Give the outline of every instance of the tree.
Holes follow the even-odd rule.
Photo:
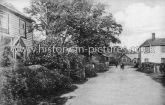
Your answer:
[[[66,30],[67,29],[67,25],[65,21],[67,17],[66,12],[66,8],[67,8],[66,6],[68,5],[68,1],[62,0],[32,0],[31,3],[31,4],[30,8],[26,8],[24,9],[26,13],[27,13],[34,17],[37,21],[39,25],[37,25],[33,28],[39,29],[41,31],[45,31],[45,34],[50,37],[53,36],[51,37],[55,37],[60,34],[61,34],[61,32]]]
[[[65,47],[65,40],[69,37],[71,37],[72,42],[79,47],[84,47],[82,48],[87,49],[90,47],[106,47],[108,46],[110,42],[117,43],[121,41],[115,36],[118,35],[122,32],[122,27],[120,24],[116,23],[111,13],[106,13],[105,10],[104,5],[100,4],[94,5],[90,2],[86,0],[36,0],[32,1],[31,6],[28,10],[28,8],[25,9],[27,13],[31,14],[31,16],[35,16],[38,22],[39,21],[40,22],[40,26],[42,26],[42,28],[46,33],[47,36],[50,37],[52,36],[56,38],[62,39],[63,44],[61,45]],[[88,49],[87,52],[80,53],[86,56],[88,56]],[[61,33],[65,32],[65,34]]]
[[[70,13],[68,21],[67,21],[69,26],[76,30],[78,30],[77,31],[76,35],[72,36],[75,38],[73,38],[77,45],[86,49],[87,49],[90,47],[106,47],[108,46],[110,42],[117,43],[121,42],[120,41],[115,35],[119,35],[120,34],[122,30],[122,26],[119,24],[117,24],[113,18],[112,14],[106,14],[105,11],[104,5],[100,4],[99,4],[95,6],[87,1],[85,0],[74,0],[74,2],[72,4],[71,9],[69,9]],[[83,54],[85,54],[85,56],[88,56],[89,49],[87,52]]]

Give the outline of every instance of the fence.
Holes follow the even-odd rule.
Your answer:
[[[142,63],[141,68],[140,67],[141,71],[153,73],[160,74],[165,74],[165,64],[163,63],[159,64],[157,63],[153,63],[149,62],[151,63]]]

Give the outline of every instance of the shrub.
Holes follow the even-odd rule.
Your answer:
[[[12,53],[10,47],[5,47],[3,52],[2,55],[1,59],[0,60],[0,66],[4,67],[8,67],[12,65],[13,64],[12,57]]]
[[[49,90],[51,94],[53,92],[50,90],[54,89],[52,90],[57,91],[70,88],[71,84],[71,80],[67,77],[58,73],[58,70],[54,69],[55,70],[50,70],[45,67],[44,67],[40,65],[33,65],[28,67],[30,68],[28,69],[33,70],[31,71],[35,73],[33,74],[35,74],[33,78],[39,81],[39,84],[41,84],[41,87],[38,87],[41,89],[38,91],[46,90],[48,92]]]
[[[74,81],[72,82],[81,82],[85,80],[86,80],[86,76],[85,71],[84,69],[73,69],[70,74],[70,78]]]
[[[147,62],[149,63],[142,63],[141,66],[137,71],[142,71],[140,72],[149,73],[147,74],[152,73],[154,72],[154,65],[158,65],[153,63]]]
[[[7,80],[4,84],[3,93],[5,96],[5,100],[9,100],[8,103],[12,103],[12,100],[22,103],[22,105],[29,105],[29,103],[27,102],[32,102],[35,103],[37,99],[39,95],[41,97],[46,97],[53,94],[56,94],[61,91],[66,89],[70,89],[72,85],[71,82],[71,80],[63,75],[61,75],[56,71],[58,70],[50,70],[40,65],[34,65],[27,67],[22,64],[23,63],[18,62],[17,63],[13,69],[11,70],[5,71],[5,76],[7,79]],[[34,100],[34,101],[35,102],[31,101],[28,100]],[[30,103],[30,105],[34,105],[31,103]]]
[[[64,75],[64,76],[68,76],[69,77],[74,81],[78,82],[76,81],[81,81],[85,80],[83,60],[83,57],[77,54],[72,53],[66,54],[60,54],[54,53],[50,55],[51,54],[46,53],[41,51],[42,52],[37,52],[39,51],[35,50],[30,53],[29,58],[25,63],[27,65],[33,64],[40,65],[44,66],[50,69],[58,69],[58,72]]]
[[[96,63],[95,66],[95,70],[98,72],[103,72],[108,71],[108,66],[106,64],[102,63]]]
[[[85,68],[83,63],[84,57],[77,54],[70,53],[68,56],[70,64],[69,62],[70,77],[73,79],[74,82],[80,82],[84,81],[86,77],[85,72]]]
[[[59,60],[60,62],[59,58],[61,57],[55,54],[50,54],[46,52],[41,52],[43,51],[39,52],[39,51],[34,49],[34,50],[30,52],[28,59],[25,61],[25,65],[41,65],[47,67],[49,69],[59,68],[59,65],[58,64],[60,63]]]
[[[139,63],[136,63],[134,66],[134,68],[138,68],[139,67]]]
[[[58,69],[60,73],[66,76],[71,76],[69,75],[70,73],[68,72],[72,71],[73,73],[71,74],[76,74],[78,72],[80,73],[83,69],[84,68],[82,62],[83,57],[78,55],[78,54],[71,53],[67,54],[64,53],[60,54],[54,52],[54,53],[40,51],[39,53],[39,51],[34,49],[29,55],[29,58],[25,61],[25,65],[41,65],[48,68],[49,69]]]
[[[86,77],[93,77],[97,76],[97,74],[94,67],[94,64],[87,64],[85,67],[85,71]]]

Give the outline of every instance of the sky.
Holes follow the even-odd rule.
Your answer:
[[[117,22],[123,26],[123,31],[119,37],[122,43],[121,44],[128,47],[127,48],[140,46],[144,41],[152,37],[151,33],[156,33],[156,37],[159,38],[165,38],[165,0],[93,0],[94,2],[98,2],[102,3],[106,5],[106,11],[112,13],[116,21]],[[30,0],[4,0],[7,1],[9,3],[13,4],[19,11],[23,12],[23,8],[26,7],[28,7],[30,4]]]

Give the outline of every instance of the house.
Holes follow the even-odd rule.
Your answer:
[[[119,62],[122,63],[129,65],[132,65],[137,63],[138,61],[138,54],[136,53],[131,53],[129,54],[124,54],[119,58]]]
[[[120,46],[118,46],[114,44],[115,45],[111,45],[108,49],[107,52],[103,54],[104,57],[106,61],[107,61],[111,64],[109,65],[115,65],[113,64],[117,65],[116,64],[121,62],[119,61],[120,59],[123,54],[124,53],[128,50],[126,49],[125,49]]]
[[[33,34],[31,30],[32,23],[35,22],[32,19],[26,16],[17,10],[10,4],[4,3],[5,2],[0,2],[0,42],[5,41],[4,43],[7,45],[13,46],[17,46],[25,48],[29,48],[33,46]],[[15,53],[16,52],[12,53],[15,54]],[[12,56],[15,57],[15,55]],[[28,53],[27,51],[26,53]]]
[[[159,63],[165,63],[165,38],[157,38],[155,37],[155,33],[152,33],[152,38],[145,41],[139,48],[139,54],[140,62],[142,63],[146,62]]]

